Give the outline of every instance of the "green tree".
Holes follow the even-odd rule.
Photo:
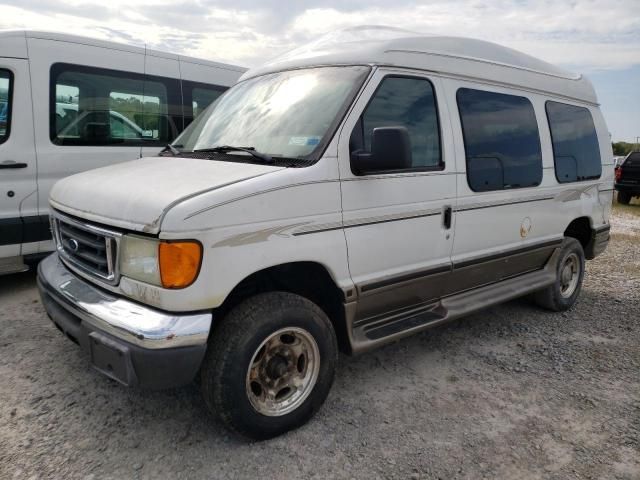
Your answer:
[[[613,152],[615,156],[625,156],[632,151],[636,149],[636,145],[631,143],[624,142],[613,142],[612,144]]]

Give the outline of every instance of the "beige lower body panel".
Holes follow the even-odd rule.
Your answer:
[[[360,299],[345,306],[346,310],[347,329],[353,353],[360,353],[459,318],[485,308],[510,300],[547,287],[555,282],[560,249],[559,242],[555,246],[546,245],[525,253],[502,257],[459,267],[448,274],[448,278],[435,278],[435,283],[439,284],[439,293],[444,294],[440,299],[401,308],[391,302],[391,308],[374,315],[369,314],[382,310],[386,297],[391,296],[394,289],[384,290],[377,299],[369,298]],[[415,292],[415,298],[428,298],[433,296],[410,289]],[[425,288],[432,280],[418,279],[419,287]],[[367,308],[363,309],[359,304],[361,300],[365,301]],[[406,291],[400,296],[406,300]]]

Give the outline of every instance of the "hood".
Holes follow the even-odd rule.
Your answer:
[[[158,233],[162,219],[168,210],[182,201],[212,190],[282,169],[278,167],[241,163],[170,157],[152,157],[118,164],[81,173],[62,179],[54,185],[50,195],[51,207],[88,220],[123,228],[150,233]]]

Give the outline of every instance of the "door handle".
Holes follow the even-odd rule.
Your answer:
[[[16,169],[25,168],[29,165],[26,163],[20,163],[13,161],[3,161],[5,162],[0,163],[0,169]]]
[[[452,224],[452,207],[447,205],[443,207],[443,225],[446,230],[450,229]]]

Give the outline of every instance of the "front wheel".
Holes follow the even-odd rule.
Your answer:
[[[563,242],[560,253],[560,257],[556,272],[556,279],[554,283],[548,287],[535,293],[534,300],[541,306],[553,311],[564,311],[570,308],[576,301],[580,292],[584,275],[585,267],[585,258],[583,248],[579,241],[570,237],[566,237]]]
[[[287,292],[271,292],[251,297],[232,309],[213,332],[201,372],[202,393],[209,409],[231,430],[255,439],[267,439],[297,427],[308,421],[324,402],[332,384],[337,360],[337,341],[331,322],[319,307],[305,298]]]

